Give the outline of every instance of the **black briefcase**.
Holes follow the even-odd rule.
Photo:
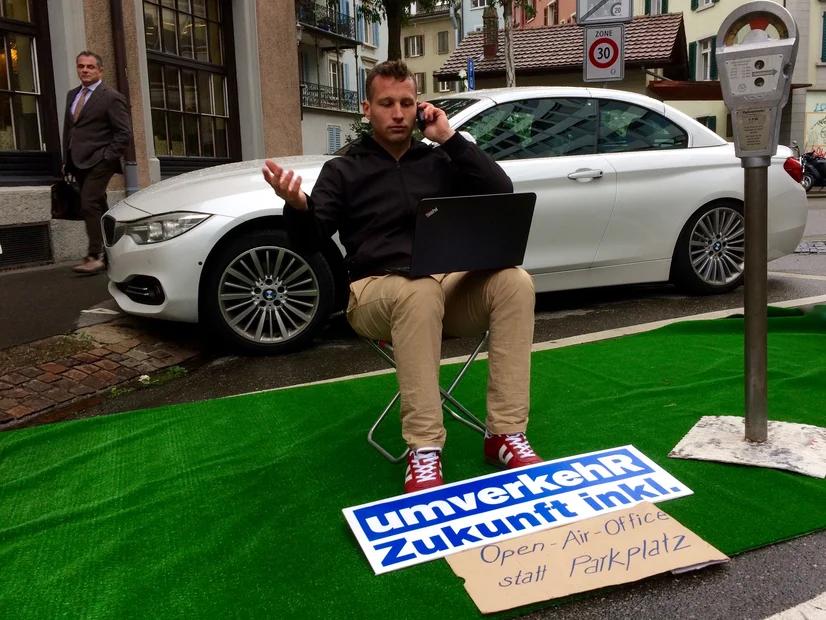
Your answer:
[[[84,220],[82,213],[81,208],[80,188],[76,181],[71,176],[64,176],[64,178],[51,186],[51,215],[52,219],[70,220]]]

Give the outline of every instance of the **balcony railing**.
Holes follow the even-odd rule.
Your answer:
[[[301,81],[302,102],[304,106],[329,109],[356,113],[360,112],[358,92],[317,84]]]
[[[304,24],[328,31],[346,38],[356,40],[356,19],[338,11],[335,5],[326,5],[308,0],[298,0],[295,5],[297,21]]]
[[[411,15],[412,20],[418,17],[428,17],[440,15],[448,15],[450,10],[450,4],[447,2],[435,4],[433,8],[429,10],[425,10],[416,3],[416,7],[415,14]]]

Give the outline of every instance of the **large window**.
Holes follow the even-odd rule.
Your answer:
[[[233,62],[229,3],[224,0],[146,0],[144,4],[145,29],[149,71],[149,80],[155,152],[161,161],[162,174],[166,176],[211,165],[239,159],[236,94],[233,73],[229,69]]]
[[[28,0],[3,0],[0,4],[0,184],[35,183],[56,175],[59,169],[60,153],[48,36],[48,27],[45,3]]]

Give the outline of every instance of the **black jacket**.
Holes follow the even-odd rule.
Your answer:
[[[343,155],[325,163],[308,200],[309,211],[302,212],[286,206],[284,210],[285,227],[292,240],[304,251],[314,251],[320,247],[320,242],[338,232],[340,240],[346,251],[345,262],[352,282],[371,275],[384,275],[385,269],[409,264],[418,202],[425,198],[466,195],[513,193],[513,183],[494,159],[457,133],[440,147],[426,145],[414,139],[409,149],[398,162],[372,138],[365,135]]]

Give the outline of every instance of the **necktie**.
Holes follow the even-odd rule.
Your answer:
[[[82,108],[85,103],[86,98],[89,92],[88,88],[84,87],[81,92],[81,96],[76,105],[73,117],[73,121],[77,121]]]

